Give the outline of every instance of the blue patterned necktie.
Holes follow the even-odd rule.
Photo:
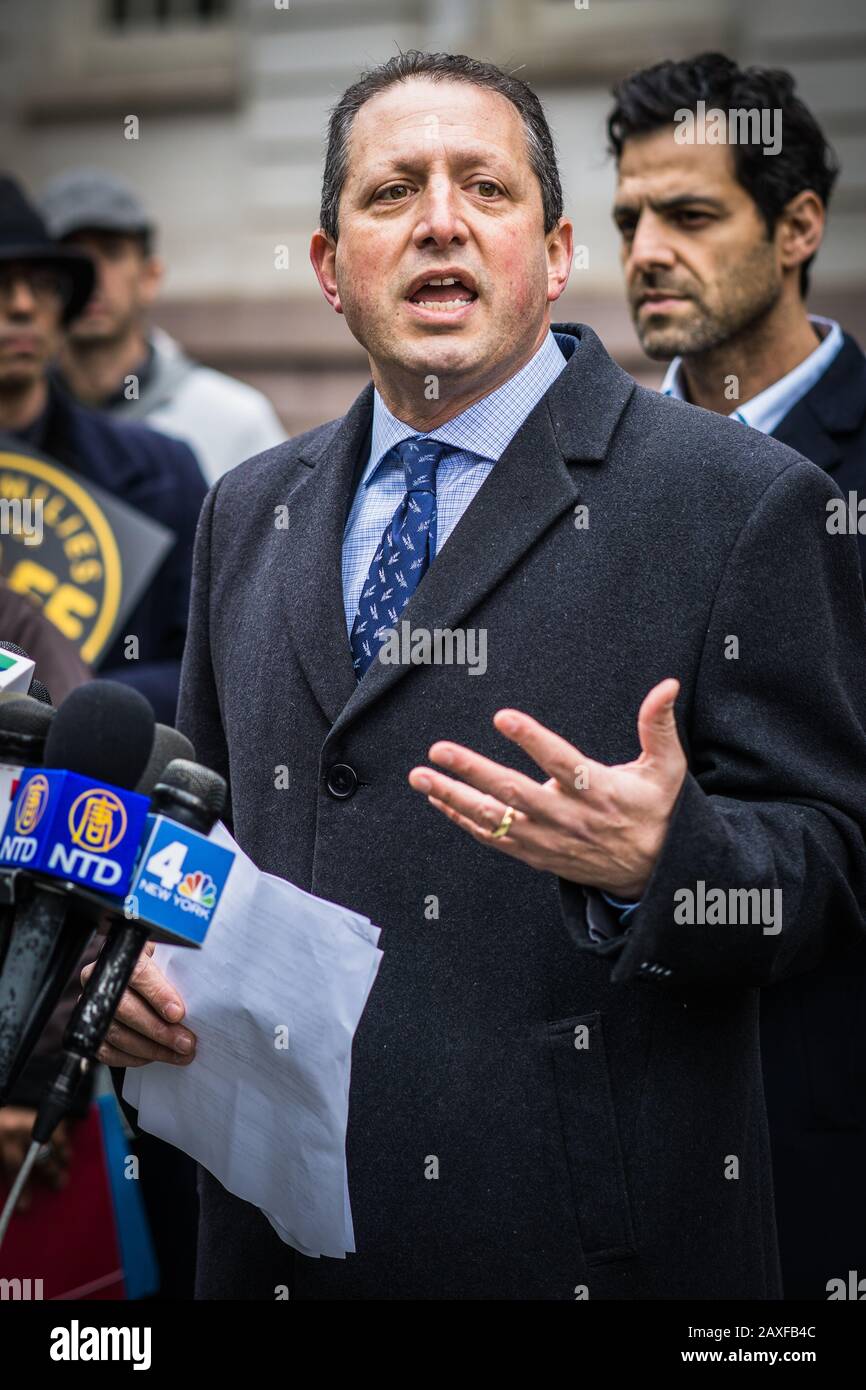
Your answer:
[[[360,679],[375,659],[390,630],[396,627],[400,614],[429,566],[435,547],[436,495],[436,470],[442,455],[449,451],[449,446],[441,442],[416,438],[403,441],[393,450],[404,466],[406,492],[385,530],[373,558],[362,589],[350,639],[356,676]]]

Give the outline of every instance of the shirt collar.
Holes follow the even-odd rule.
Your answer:
[[[509,380],[453,418],[420,437],[434,439],[487,460],[497,461],[533,409],[565,367],[567,360],[550,330],[533,357]],[[408,438],[419,437],[418,431],[393,415],[376,389],[374,395],[371,452],[361,482],[366,485],[386,455],[399,443]]]
[[[818,331],[823,327],[826,331],[819,345],[798,366],[750,400],[738,406],[730,413],[731,417],[765,434],[770,434],[797,403],[825,373],[843,345],[844,339],[840,325],[835,321],[819,316],[810,316],[810,321]],[[686,399],[681,357],[677,357],[670,363],[661,388],[662,393],[677,399]]]

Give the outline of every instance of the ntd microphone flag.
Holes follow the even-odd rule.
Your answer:
[[[162,815],[150,814],[140,857],[124,906],[124,914],[131,920],[144,919],[151,937],[178,944],[201,945],[217,909],[234,860],[234,854],[197,831]],[[153,926],[161,928],[163,932],[154,931]]]
[[[74,882],[114,897],[126,894],[149,808],[148,797],[70,772],[56,769],[24,769],[0,841],[0,866],[13,868],[17,867]]]

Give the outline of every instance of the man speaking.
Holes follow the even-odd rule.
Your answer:
[[[467,57],[406,53],[363,76],[333,111],[313,265],[326,298],[369,352],[372,381],[345,416],[229,472],[211,491],[200,522],[179,721],[203,760],[229,779],[235,837],[261,868],[368,915],[382,930],[383,962],[354,1042],[347,1158],[357,1252],[342,1262],[293,1254],[261,1215],[202,1172],[198,1297],[272,1299],[287,1284],[294,1299],[776,1299],[780,1286],[757,1027],[758,986],[808,967],[832,937],[862,932],[866,742],[862,672],[866,638],[855,543],[825,528],[834,484],[794,452],[726,420],[635,386],[585,325],[550,326],[550,306],[566,286],[572,247],[549,130],[537,99],[523,82]],[[145,960],[102,1055],[116,1067],[171,1056],[180,1001]],[[484,633],[484,671],[459,658]]]

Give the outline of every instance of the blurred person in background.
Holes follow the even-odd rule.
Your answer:
[[[101,662],[99,675],[135,686],[149,699],[160,722],[174,723],[189,598],[193,539],[206,484],[193,454],[185,444],[138,424],[120,424],[73,401],[49,374],[49,365],[58,349],[62,331],[82,313],[96,280],[92,260],[82,251],[53,243],[40,217],[14,180],[3,175],[0,179],[0,432],[42,451],[71,471],[99,486],[170,529],[175,538],[171,549]],[[124,632],[138,637],[138,660],[126,660]]]
[[[833,320],[809,313],[806,302],[812,264],[823,240],[829,200],[838,174],[838,162],[815,118],[795,92],[793,76],[781,70],[742,69],[722,54],[706,54],[685,62],[665,62],[631,75],[615,89],[616,102],[607,127],[620,174],[613,215],[620,233],[630,309],[642,347],[653,360],[671,360],[662,388],[665,394],[732,417],[789,445],[828,472],[843,493],[866,485],[866,358],[857,342]],[[778,128],[779,152],[765,154],[763,143],[686,140],[682,112],[695,110],[701,99],[707,111],[765,112]],[[858,534],[862,566],[866,574],[866,535]]]
[[[619,171],[613,214],[620,233],[628,299],[639,340],[651,359],[671,360],[662,392],[727,416],[787,444],[827,471],[843,493],[866,491],[866,360],[858,344],[835,322],[807,312],[810,267],[821,245],[828,201],[838,172],[836,159],[813,115],[795,94],[793,77],[783,71],[742,69],[722,54],[705,54],[688,61],[662,63],[629,76],[616,87],[607,129]],[[778,1229],[786,1298],[826,1298],[827,1281],[866,1265],[866,1038],[866,948],[859,941],[827,955],[819,968],[761,991],[762,1058],[772,1146]],[[698,112],[760,111],[773,117],[780,136],[777,153],[765,154],[763,143],[712,143],[682,137],[684,111]],[[866,568],[866,536],[857,534],[862,565]]]
[[[147,317],[163,278],[163,264],[154,253],[154,226],[136,194],[111,174],[80,168],[53,179],[42,192],[41,209],[53,237],[89,253],[97,268],[97,287],[83,314],[69,327],[59,360],[61,376],[72,393],[86,405],[109,410],[120,418],[142,420],[188,443],[196,454],[209,484],[241,461],[284,441],[286,435],[273,408],[261,391],[192,360],[166,332],[147,325]]]

